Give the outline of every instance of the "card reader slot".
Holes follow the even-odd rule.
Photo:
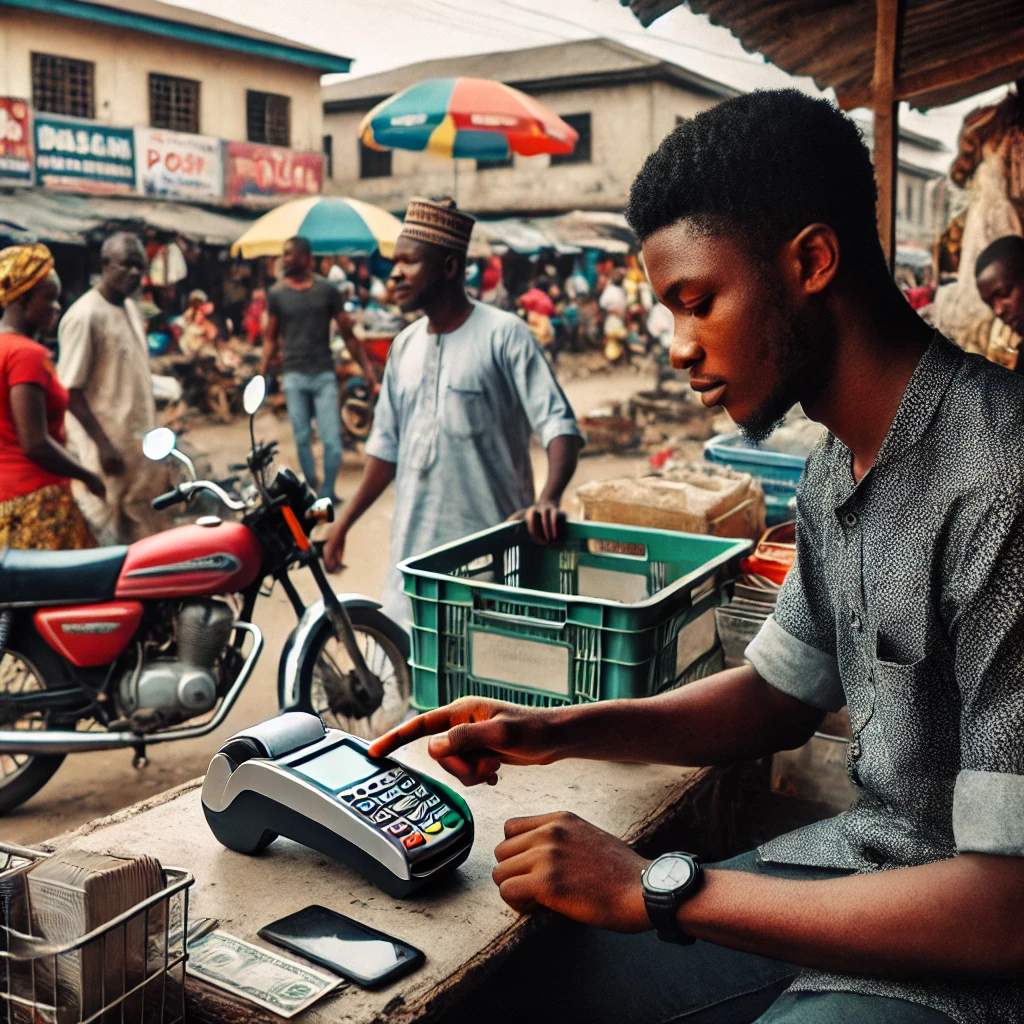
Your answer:
[[[463,837],[461,833],[456,837],[452,837],[455,842],[455,846],[447,845],[438,851],[427,856],[410,865],[410,875],[416,879],[424,879],[444,869],[454,861],[460,859],[465,859],[468,855],[471,844],[459,842]]]

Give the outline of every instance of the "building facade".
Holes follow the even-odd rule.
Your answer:
[[[34,125],[30,157],[35,163],[31,185],[58,190],[115,194],[133,192],[170,198],[202,198],[184,189],[182,196],[153,191],[143,177],[160,160],[168,182],[183,167],[201,168],[211,179],[203,197],[219,202],[246,201],[247,195],[223,182],[218,196],[214,178],[235,173],[300,175],[312,190],[314,161],[316,191],[319,187],[322,134],[321,74],[347,71],[351,61],[211,16],[152,0],[103,0],[98,4],[75,0],[0,0],[0,92],[9,139],[18,112],[28,110]],[[89,173],[107,162],[111,182],[91,181]],[[251,147],[268,147],[270,173],[255,165],[260,152]],[[19,184],[8,163],[0,172],[5,184]],[[288,152],[309,155],[296,172]],[[128,188],[129,161],[133,163],[139,180]],[[204,184],[191,183],[193,193]]]
[[[427,62],[324,87],[325,192],[349,195],[401,212],[414,194],[456,194],[460,205],[472,212],[496,216],[560,213],[576,209],[623,210],[629,187],[644,158],[681,119],[688,118],[738,91],[675,65],[606,39],[593,39],[517,51]],[[513,157],[509,164],[487,164],[469,160],[445,160],[426,153],[398,151],[380,153],[362,146],[356,134],[361,119],[376,103],[412,84],[429,78],[459,76],[495,78],[534,96],[570,123],[581,136],[572,156]]]

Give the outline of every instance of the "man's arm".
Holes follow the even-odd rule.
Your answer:
[[[681,905],[677,917],[684,932],[709,942],[822,970],[917,981],[1019,979],[1024,969],[1024,931],[1018,926],[1024,909],[1024,857],[966,854],[928,865],[818,881],[787,880],[746,871],[706,870],[704,886]],[[638,932],[652,928],[643,903],[640,873],[649,864],[619,839],[565,812],[507,821],[504,841],[495,849],[497,864],[492,874],[506,902],[523,913],[544,906],[580,922],[617,931]]]
[[[373,395],[379,391],[379,386],[374,368],[360,340],[355,334],[352,318],[343,310],[336,315],[336,324],[349,352],[361,367]]]
[[[274,314],[269,314],[264,335],[260,368],[261,375],[267,376],[269,368],[275,360],[279,343],[279,318]]]
[[[345,506],[341,516],[332,528],[324,550],[324,559],[327,570],[333,572],[341,567],[347,533],[350,528],[377,499],[395,477],[396,465],[368,454],[361,483],[355,495]]]
[[[97,446],[102,471],[109,476],[119,475],[125,471],[125,462],[122,453],[111,441],[103,428],[94,415],[81,388],[70,388],[68,410],[79,422]]]

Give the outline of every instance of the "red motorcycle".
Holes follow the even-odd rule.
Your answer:
[[[279,582],[299,618],[281,654],[278,675],[279,708],[316,713],[330,726],[370,739],[401,721],[411,694],[407,635],[367,596],[333,593],[309,533],[317,523],[333,520],[332,502],[316,496],[289,468],[273,469],[276,442],[256,443],[252,420],[265,395],[265,380],[258,376],[247,385],[244,401],[253,442],[246,464],[255,482],[239,497],[219,483],[198,479],[190,459],[176,448],[175,434],[163,427],[149,433],[143,442],[146,456],[159,461],[172,455],[185,465],[191,478],[152,502],[157,509],[186,503],[201,493],[211,494],[242,520],[229,522],[210,515],[127,546],[57,552],[0,549],[0,814],[28,800],[48,781],[68,753],[118,748],[134,749],[136,766],[144,766],[146,745],[200,737],[222,724],[251,675],[264,645],[260,630],[251,622],[255,602]],[[322,597],[307,608],[288,575],[293,568],[309,569]]]

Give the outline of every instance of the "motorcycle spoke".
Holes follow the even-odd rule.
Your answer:
[[[0,659],[0,707],[2,707],[4,695],[19,695],[42,691],[44,686],[30,665],[12,652],[6,652]],[[33,759],[31,754],[5,754],[0,754],[0,786],[4,785],[22,770]],[[3,727],[15,730],[41,730],[47,728],[44,716],[38,712],[31,712],[13,721],[5,721]]]

